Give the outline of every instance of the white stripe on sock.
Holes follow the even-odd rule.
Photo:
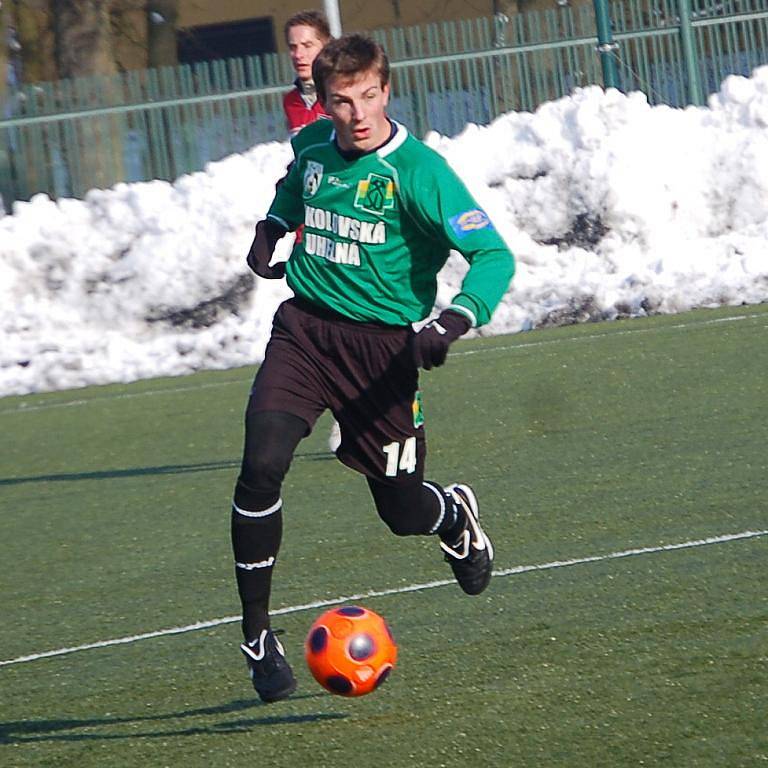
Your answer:
[[[236,505],[233,500],[232,505],[234,510],[239,514],[248,517],[255,518],[266,517],[280,510],[282,505],[282,500],[280,497],[275,504],[265,510],[253,511],[244,510]]]
[[[430,489],[438,498],[440,506],[440,514],[434,526],[429,530],[429,534],[435,534],[442,524],[445,517],[445,513],[446,509],[444,496],[434,485],[427,481],[424,481],[423,484],[426,488]]]
[[[256,562],[252,563],[245,563],[237,562],[235,563],[236,567],[245,570],[249,571],[251,570],[272,567],[275,561],[275,556],[270,556],[269,558],[263,561]]]

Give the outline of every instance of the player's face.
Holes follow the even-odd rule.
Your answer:
[[[287,33],[287,43],[293,67],[300,80],[308,82],[312,80],[312,63],[326,42],[318,37],[317,30],[312,27],[304,25],[299,25],[290,28]]]
[[[339,146],[345,150],[357,150],[366,151],[374,149],[384,143],[390,134],[390,125],[386,115],[386,108],[389,96],[389,84],[382,85],[379,73],[374,69],[360,74],[353,79],[341,76],[331,77],[326,83],[326,111],[333,121]]]

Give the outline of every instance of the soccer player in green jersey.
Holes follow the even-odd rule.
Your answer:
[[[353,35],[328,42],[313,63],[313,78],[330,120],[318,121],[303,129],[293,140],[296,161],[276,194],[265,220],[258,223],[247,263],[262,278],[286,278],[295,296],[278,307],[263,364],[256,375],[246,411],[244,455],[232,506],[232,537],[238,589],[243,609],[244,652],[255,690],[265,702],[283,699],[296,690],[295,678],[269,623],[271,581],[282,533],[281,486],[298,443],[310,432],[320,414],[329,408],[341,426],[342,441],[336,455],[344,463],[365,476],[378,514],[396,535],[435,535],[460,587],[472,596],[485,590],[492,575],[493,547],[480,523],[478,499],[469,483],[443,485],[423,477],[426,449],[417,371],[444,364],[450,344],[471,328],[487,323],[514,275],[514,258],[491,222],[446,162],[387,116],[389,65],[383,49],[370,38]],[[430,316],[436,296],[437,275],[454,248],[470,263],[460,291],[445,310],[415,333],[412,325]],[[303,236],[286,263],[270,265],[276,241],[303,224]]]

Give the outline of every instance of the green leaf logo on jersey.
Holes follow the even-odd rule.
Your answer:
[[[354,207],[369,213],[377,215],[383,215],[384,211],[394,209],[394,181],[390,178],[371,172],[366,179],[358,182]]]

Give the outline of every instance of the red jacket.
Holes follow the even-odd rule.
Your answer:
[[[286,117],[287,126],[291,137],[304,127],[321,117],[328,117],[319,101],[310,106],[305,100],[297,85],[283,96],[283,107]]]

